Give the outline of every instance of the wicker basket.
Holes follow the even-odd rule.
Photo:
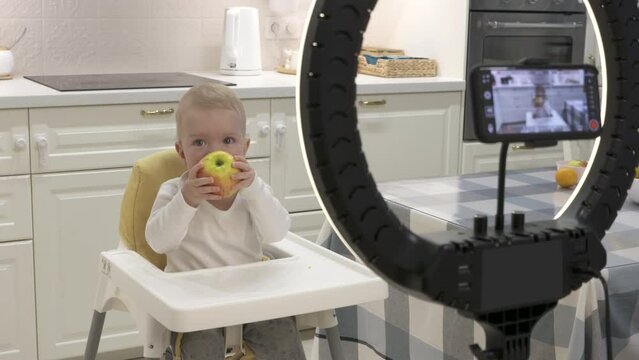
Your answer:
[[[359,63],[358,70],[360,73],[384,77],[431,77],[437,75],[437,65],[434,60],[425,58],[405,59],[378,59],[375,65],[368,64],[364,56],[359,56],[358,59]]]
[[[400,56],[405,55],[404,50],[400,49],[385,48],[375,47],[368,47],[366,46],[361,48],[360,55],[364,55],[364,54],[376,56]]]

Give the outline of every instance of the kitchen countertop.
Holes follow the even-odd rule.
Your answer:
[[[187,88],[143,89],[129,90],[85,91],[60,92],[26,79],[19,77],[11,80],[0,81],[0,109],[91,105],[160,102],[176,102],[186,92]],[[378,94],[461,91],[465,89],[465,83],[464,79],[445,77],[406,78],[384,78],[365,75],[358,75],[356,81],[359,95]],[[295,96],[296,76],[282,74],[272,71],[266,71],[260,76],[227,76],[216,73],[208,73],[194,72],[191,74],[237,83],[233,88],[242,99],[261,98],[282,98]]]

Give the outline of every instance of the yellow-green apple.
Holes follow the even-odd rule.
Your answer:
[[[212,177],[214,180],[213,185],[220,188],[220,195],[223,197],[227,197],[231,196],[236,192],[231,188],[239,181],[232,179],[232,175],[237,173],[240,171],[232,166],[234,159],[232,155],[224,151],[216,151],[208,154],[202,159],[203,167],[198,175],[199,177],[208,176]]]

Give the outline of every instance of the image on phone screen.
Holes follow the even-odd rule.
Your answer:
[[[475,100],[476,106],[475,127],[480,139],[497,141],[502,140],[519,140],[589,138],[596,137],[601,128],[597,79],[597,71],[588,67],[546,68],[528,68],[523,67],[481,67],[474,78]]]

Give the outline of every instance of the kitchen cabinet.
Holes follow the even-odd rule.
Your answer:
[[[271,147],[271,175],[273,191],[288,211],[292,213],[320,209],[319,203],[315,196],[312,185],[307,173],[298,134],[298,124],[296,115],[295,98],[273,99],[271,103],[271,122],[272,126]]]
[[[390,94],[358,97],[358,128],[370,170],[377,181],[384,181],[457,174],[459,148],[461,92],[447,92],[445,93],[411,94]],[[307,175],[299,141],[294,99],[272,100],[272,175],[274,190],[290,212],[314,210],[319,209],[319,205],[314,195],[312,186]]]
[[[31,208],[31,188],[29,171],[27,113],[25,109],[17,111],[0,111],[0,172],[4,175],[13,175],[15,176],[0,176],[0,242],[7,241],[32,239]],[[17,176],[14,174],[27,174]]]
[[[461,174],[470,174],[484,172],[497,171],[499,164],[499,155],[501,144],[487,144],[476,142],[471,143],[463,143],[462,150]],[[563,145],[560,141],[558,145],[551,147],[528,150],[513,150],[512,147],[516,144],[512,144],[507,156],[507,170],[514,170],[556,166],[556,161],[564,159]]]
[[[33,242],[29,240],[16,242],[0,243],[0,294],[0,341],[0,360],[30,360],[37,359],[36,327],[32,246]]]
[[[451,175],[458,174],[457,164],[459,147],[461,92],[420,94],[389,94],[358,97],[359,129],[370,170],[377,181],[386,181],[421,177]],[[271,106],[272,129],[271,146],[271,182],[276,195],[291,214],[292,222],[291,231],[314,241],[325,219],[307,173],[300,144],[294,99],[272,99]]]
[[[33,280],[33,244],[31,240],[6,243],[0,243],[0,288],[4,291],[0,291],[0,343],[0,360],[29,360],[37,358],[35,307]]]
[[[460,120],[462,92],[443,92],[441,93],[397,94],[388,94],[369,96],[361,96],[357,97],[358,127],[363,147],[370,171],[377,182],[439,176],[456,175],[458,171],[458,164],[461,118]]]
[[[29,160],[28,111],[25,109],[16,109],[14,110],[0,110],[0,176],[4,175],[29,174],[30,172]]]
[[[272,99],[271,104],[271,122],[272,126],[271,147],[271,185],[276,196],[289,212],[291,217],[291,224],[290,231],[299,235],[311,241],[315,241],[325,218],[320,208],[319,202],[315,196],[311,182],[308,176],[299,139],[295,100],[291,98],[284,99]]]
[[[38,337],[40,348],[40,359],[62,359],[83,354],[91,318],[97,274],[97,261],[99,253],[116,247],[119,240],[118,228],[120,204],[133,162],[149,153],[173,147],[175,136],[175,121],[172,114],[146,117],[140,115],[140,109],[167,111],[174,105],[148,104],[36,109],[31,112],[32,137],[34,144],[46,137],[45,146],[34,145],[33,169],[39,174],[33,175],[35,263],[35,274],[37,291]],[[264,127],[269,130],[269,102],[260,100],[247,102],[248,130],[253,136],[250,156],[267,156],[248,159],[256,172],[265,182],[270,182],[269,133],[264,134]],[[130,314],[114,312],[107,316],[99,352],[113,351],[140,346],[140,338]]]
[[[117,246],[119,239],[118,229],[120,203],[131,172],[131,168],[97,171],[87,171],[34,175],[33,181],[34,201],[34,234],[35,244],[38,329],[38,336],[40,347],[40,359],[60,359],[82,355],[88,334],[96,289],[98,255],[102,251],[113,249]],[[111,312],[107,315],[100,346],[100,352],[111,351],[142,346],[135,325],[129,313]],[[248,160],[259,175],[268,183],[269,159]]]
[[[60,359],[83,355],[92,314],[98,275],[98,256],[101,251],[114,249],[118,243],[119,207],[131,170],[121,169],[33,175],[35,281],[36,285],[38,328],[39,360]],[[100,345],[101,352],[137,346],[141,344],[134,322],[128,313],[110,312],[107,316]]]
[[[27,360],[37,359],[36,318],[33,261],[32,220],[31,211],[31,180],[29,164],[28,112],[25,108],[14,110],[0,110],[0,290],[0,352],[0,360]]]
[[[174,147],[176,102],[152,103],[49,107],[28,109],[0,110],[0,264],[7,258],[11,265],[0,265],[0,287],[20,287],[8,297],[0,296],[0,315],[10,321],[0,323],[0,359],[63,359],[82,356],[90,323],[95,293],[98,253],[117,247],[120,203],[133,163],[138,159],[154,152]],[[360,130],[372,172],[378,181],[416,177],[456,174],[459,149],[461,91],[436,93],[371,95],[359,97]],[[294,98],[243,100],[247,115],[247,132],[251,140],[248,157],[257,174],[272,187],[275,194],[291,214],[291,230],[314,242],[325,219],[307,173],[299,140]],[[109,357],[119,358],[141,348],[138,333],[130,314],[114,312],[107,315],[99,352]],[[398,162],[397,154],[403,155]]]

